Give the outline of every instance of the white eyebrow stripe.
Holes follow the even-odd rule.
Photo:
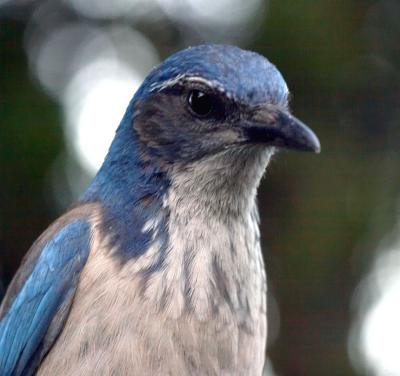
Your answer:
[[[160,91],[168,87],[172,87],[173,86],[179,82],[185,79],[185,75],[184,74],[180,74],[173,78],[162,82],[155,82],[150,85],[150,92],[159,91]]]
[[[231,93],[227,92],[224,88],[218,81],[212,80],[208,80],[200,76],[181,74],[173,78],[159,83],[153,83],[150,87],[150,92],[161,91],[169,87],[172,87],[179,83],[189,82],[194,83],[198,83],[203,84],[213,89],[215,89],[219,92],[225,95],[230,99],[234,97]]]

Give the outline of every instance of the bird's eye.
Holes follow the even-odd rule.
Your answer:
[[[199,116],[204,117],[211,114],[215,108],[215,98],[211,95],[199,90],[191,90],[188,95],[187,100],[190,108],[195,114]]]

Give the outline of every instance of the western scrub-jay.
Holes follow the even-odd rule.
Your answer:
[[[266,58],[255,53],[224,45],[202,45],[178,52],[152,70],[130,102],[103,164],[93,181],[74,206],[47,229],[33,245],[9,287],[0,309],[0,375],[121,375],[261,375],[264,360],[267,330],[266,315],[266,281],[259,234],[256,191],[266,166],[276,148],[319,151],[319,141],[311,130],[288,112],[288,87],[279,72]]]

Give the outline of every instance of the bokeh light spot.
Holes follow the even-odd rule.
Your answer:
[[[133,94],[143,79],[121,63],[104,60],[87,66],[76,75],[67,89],[65,97],[66,133],[68,142],[79,161],[91,174],[95,173],[103,161],[116,129]]]

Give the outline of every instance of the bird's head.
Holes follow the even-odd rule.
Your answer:
[[[82,200],[100,199],[123,211],[128,203],[137,202],[138,198],[162,196],[168,191],[168,197],[178,197],[186,216],[190,204],[195,216],[206,207],[220,213],[240,213],[253,205],[258,185],[271,156],[276,148],[283,148],[318,152],[320,148],[318,139],[308,127],[290,114],[288,107],[288,88],[282,76],[273,64],[259,54],[231,46],[210,44],[197,46],[177,52],[151,71],[132,99],[122,120],[103,165]]]
[[[166,166],[173,164],[183,164],[211,157],[227,150],[262,149],[270,152],[276,148],[283,148],[318,152],[320,148],[318,139],[308,127],[289,113],[288,106],[288,88],[280,72],[267,59],[256,53],[225,45],[201,45],[178,52],[167,59],[150,73],[133,99],[133,126],[136,132],[143,155],[150,159],[156,159]]]

